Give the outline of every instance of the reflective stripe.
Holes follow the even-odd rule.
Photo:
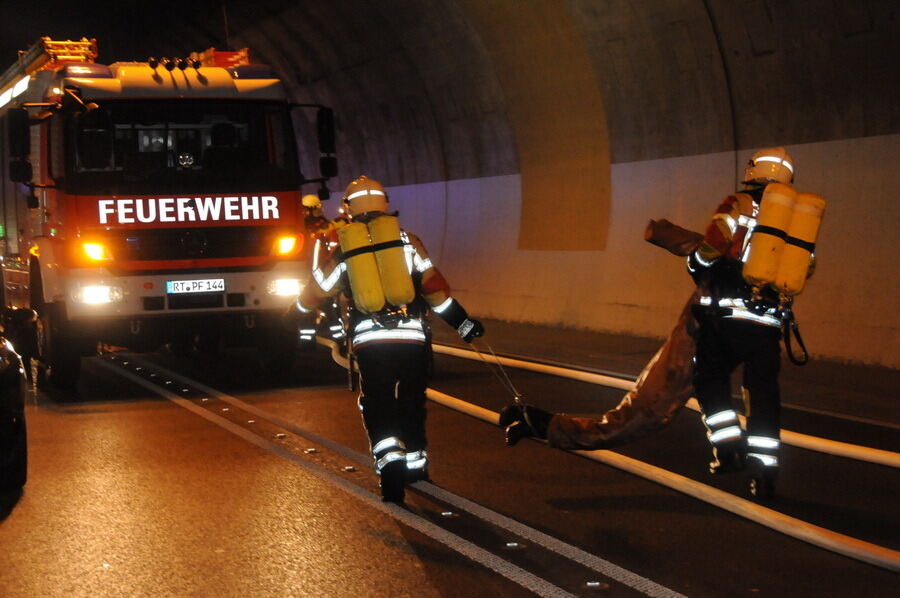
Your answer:
[[[313,253],[313,257],[312,270],[314,271],[319,269],[318,265],[318,261],[321,243],[322,243],[321,239],[317,239],[314,248]]]
[[[692,274],[696,272],[696,269],[692,267],[690,258],[687,261],[687,270]]]
[[[423,458],[412,461],[409,460],[407,455],[407,470],[424,469],[427,465],[428,461],[427,458]]]
[[[765,314],[757,314],[748,310],[746,306],[746,302],[740,298],[726,298],[718,300],[718,306],[732,309],[732,313],[722,317],[749,320],[772,326],[781,326],[782,322],[778,316],[776,308],[768,308]],[[699,305],[709,306],[712,305],[712,298],[708,296],[703,296],[699,298]]]
[[[739,225],[750,229],[755,228],[756,223],[756,219],[750,216],[744,215],[740,215],[738,219],[738,223]]]
[[[381,341],[398,340],[403,341],[426,342],[425,332],[413,330],[398,330],[378,329],[355,335],[353,339],[353,345],[355,346],[374,341]]]
[[[709,267],[713,265],[713,261],[707,261],[702,258],[699,251],[695,251],[694,253],[694,257],[700,265],[701,265],[705,267]]]
[[[299,311],[303,313],[310,313],[313,311],[312,310],[305,308],[301,303],[299,299],[297,299],[295,303],[296,306]]]
[[[414,268],[414,263],[417,257],[418,257],[414,247],[408,243],[404,245],[405,258],[408,272],[411,274]]]
[[[353,345],[356,346],[360,344],[377,340],[397,340],[421,342],[425,342],[426,338],[423,327],[422,322],[416,319],[412,319],[405,321],[400,321],[395,328],[389,329],[381,326],[371,319],[359,322],[354,330]]]
[[[433,264],[429,258],[424,259],[419,256],[417,252],[414,255],[414,261],[417,271],[424,272],[433,267]]]
[[[740,437],[742,432],[740,426],[730,426],[707,435],[711,443],[715,444]]]
[[[754,458],[762,462],[763,465],[769,467],[778,467],[778,458],[775,456],[763,454],[755,453],[748,453],[747,456],[749,458]]]
[[[437,306],[432,308],[434,312],[439,314],[444,312],[454,302],[453,298],[448,298]]]
[[[424,330],[421,321],[414,319],[410,319],[406,321],[400,321],[394,330],[398,329],[407,330],[415,330],[419,331]],[[371,319],[360,321],[354,330],[356,334],[376,329],[385,329]]]
[[[405,454],[400,451],[391,451],[384,455],[384,456],[377,460],[375,464],[376,472],[380,474],[380,473],[385,466],[394,461],[405,460]]]
[[[713,217],[714,220],[724,220],[731,234],[734,235],[737,229],[737,223],[733,217],[728,214],[715,214]]]
[[[775,449],[779,448],[780,444],[779,440],[774,438],[759,436],[749,436],[747,440],[748,446],[762,448]]]
[[[406,454],[407,461],[412,461],[427,457],[427,452],[424,450],[420,450],[416,451],[411,451]]]
[[[734,310],[731,315],[724,317],[754,321],[766,325],[781,327],[782,323],[780,319],[772,315],[758,315],[746,310]]]
[[[376,454],[387,448],[394,448],[392,447],[400,448],[403,446],[401,440],[396,437],[391,436],[383,439],[375,444],[372,449],[372,453]]]
[[[704,418],[705,423],[710,427],[715,426],[718,424],[737,420],[737,413],[733,410],[726,410]]]
[[[370,190],[363,190],[352,193],[346,198],[348,201],[356,197],[367,195],[375,195],[384,196],[385,194],[384,192],[379,190],[372,189]]]
[[[407,469],[423,469],[427,466],[428,460],[426,451],[422,450],[417,451],[413,451],[406,454]]]
[[[786,160],[775,156],[764,156],[755,158],[754,162],[771,162],[783,164],[793,174],[794,170],[792,164]]]
[[[340,262],[326,278],[321,269],[317,269],[313,270],[313,276],[317,283],[324,292],[329,292],[338,281],[345,270],[346,266],[344,262]]]

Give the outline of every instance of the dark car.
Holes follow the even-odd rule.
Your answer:
[[[25,483],[27,478],[27,441],[24,406],[27,387],[27,383],[22,359],[8,339],[0,335],[0,491],[20,489]]]

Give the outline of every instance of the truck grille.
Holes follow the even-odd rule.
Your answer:
[[[217,259],[239,257],[268,256],[275,238],[275,231],[270,227],[200,227],[194,228],[120,231],[118,236],[110,238],[112,254],[120,261],[149,261],[199,259]]]

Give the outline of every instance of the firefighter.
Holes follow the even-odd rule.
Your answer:
[[[327,228],[329,221],[324,215],[321,201],[317,195],[313,194],[302,195],[301,202],[304,214],[304,223],[307,233],[312,234],[316,234],[322,229]]]
[[[702,417],[713,452],[710,471],[717,474],[748,468],[751,475],[750,493],[755,497],[768,498],[772,496],[779,463],[780,433],[780,395],[778,381],[780,366],[780,342],[785,314],[778,295],[770,287],[754,288],[745,281],[742,271],[762,197],[767,185],[774,182],[790,185],[794,177],[794,162],[785,149],[780,147],[758,151],[749,161],[743,179],[744,189],[727,197],[717,209],[699,247],[688,258],[688,270],[703,291],[694,310],[699,322],[694,375],[694,389],[702,410]],[[743,387],[747,418],[747,433],[743,432],[731,398],[730,375],[741,363],[743,367]]]
[[[296,305],[301,310],[319,309],[330,298],[343,294],[348,304],[348,331],[352,356],[358,365],[361,391],[358,402],[380,483],[383,501],[402,502],[406,483],[428,478],[425,421],[425,394],[430,332],[427,316],[431,310],[453,327],[466,343],[484,334],[484,329],[480,322],[469,317],[465,309],[451,296],[448,284],[429,258],[420,240],[414,235],[399,228],[396,213],[388,214],[388,198],[380,182],[362,175],[347,186],[342,199],[349,222],[338,230],[339,244],[327,259],[314,259],[312,277],[316,283],[306,286]],[[322,255],[314,248],[313,256]]]

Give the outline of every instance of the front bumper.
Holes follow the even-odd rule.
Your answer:
[[[59,298],[66,304],[66,318],[74,322],[101,319],[126,319],[234,313],[284,311],[306,284],[308,268],[304,261],[278,262],[272,269],[261,271],[219,272],[211,271],[144,275],[114,276],[102,268],[71,269],[62,286],[64,296]],[[209,280],[224,279],[224,289],[211,292],[167,293],[167,282],[174,281]],[[294,286],[282,281],[298,281]],[[277,287],[279,294],[272,292]]]

